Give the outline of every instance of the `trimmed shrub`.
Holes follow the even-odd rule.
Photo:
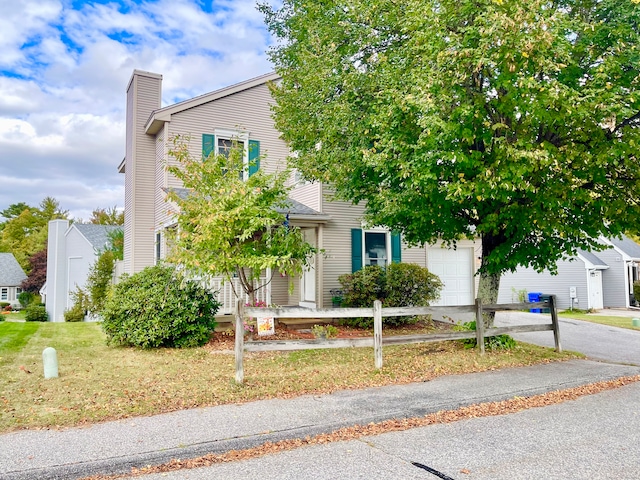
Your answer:
[[[48,315],[45,306],[38,304],[30,304],[25,310],[25,319],[27,322],[34,321],[40,322],[44,322],[48,321]]]
[[[367,266],[357,272],[340,276],[339,280],[343,290],[343,307],[372,307],[374,300],[380,300],[384,307],[427,306],[429,302],[438,299],[442,284],[438,276],[428,271],[428,269],[415,264],[399,263],[390,265],[385,269],[379,266]],[[362,328],[371,328],[373,324],[373,318],[358,318],[354,319],[345,319],[344,323],[351,326]],[[414,317],[389,317],[383,319],[386,325],[400,325],[414,323],[418,320]]]
[[[342,306],[349,307],[371,307],[376,299],[382,300],[386,295],[386,272],[381,266],[373,265],[364,267],[364,268],[354,273],[342,275],[338,279],[342,286],[343,297]]]
[[[385,300],[386,306],[400,307],[401,306],[427,306],[430,302],[438,299],[443,285],[439,277],[431,272],[427,269],[416,264],[404,263],[396,263],[387,266],[387,294]]]
[[[172,266],[156,265],[131,276],[123,276],[107,300],[102,311],[102,328],[107,336],[107,343],[112,345],[135,346],[143,348],[172,347],[192,347],[202,345],[206,343],[215,327],[215,316],[220,306],[212,294],[196,282],[188,280]]]
[[[636,302],[640,302],[640,280],[635,280],[637,281],[633,282],[633,295]]]
[[[23,308],[27,307],[34,302],[36,295],[33,293],[29,291],[22,291],[21,293],[17,295],[18,300]]]
[[[12,305],[8,302],[0,302],[0,309],[4,309],[6,307]]]

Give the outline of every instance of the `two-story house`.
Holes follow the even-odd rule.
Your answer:
[[[127,87],[126,132],[126,154],[118,169],[125,177],[125,220],[124,271],[134,273],[159,261],[165,254],[165,230],[173,226],[176,207],[165,201],[167,189],[181,188],[181,184],[166,171],[167,162],[176,161],[168,157],[168,142],[176,135],[189,136],[191,155],[198,156],[227,148],[230,140],[237,139],[245,148],[245,162],[261,155],[260,168],[271,171],[284,164],[290,151],[275,128],[269,107],[273,102],[268,83],[279,81],[277,74],[271,73],[168,106],[162,106],[162,75],[135,70]],[[341,288],[337,277],[371,264],[385,265],[391,262],[412,262],[427,267],[441,278],[445,285],[439,304],[444,305],[472,304],[475,295],[477,262],[480,245],[472,241],[461,241],[455,250],[442,248],[438,245],[408,248],[399,237],[382,228],[368,228],[362,221],[363,207],[341,201],[331,201],[330,187],[322,183],[298,181],[291,192],[291,207],[286,211],[292,224],[299,226],[308,241],[324,251],[313,259],[312,266],[301,278],[294,280],[295,288],[292,294],[288,292],[288,280],[276,274],[259,298],[273,304],[327,307],[331,305],[331,290]],[[211,287],[218,290],[228,312],[233,302],[229,290],[214,281]]]

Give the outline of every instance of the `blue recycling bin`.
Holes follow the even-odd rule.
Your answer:
[[[528,294],[528,299],[530,303],[539,302],[540,300],[540,296],[543,294],[540,292],[531,292],[529,293]],[[541,309],[539,308],[534,308],[529,310],[531,311],[529,312],[536,313],[541,313]]]

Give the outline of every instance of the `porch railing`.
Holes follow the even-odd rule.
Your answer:
[[[233,314],[235,310],[237,297],[235,296],[234,291],[238,293],[243,304],[249,304],[249,297],[244,292],[238,278],[234,278],[230,281],[217,277],[202,281],[206,288],[215,293],[217,299],[222,305],[218,313],[221,314]],[[267,278],[262,276],[258,281],[259,288],[256,292],[255,297],[256,302],[260,301],[269,304]]]

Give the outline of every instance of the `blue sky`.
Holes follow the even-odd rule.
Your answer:
[[[134,68],[163,74],[163,106],[201,94],[268,72],[272,69],[266,55],[271,39],[255,6],[257,0],[158,0],[146,1],[0,0],[0,211],[14,203],[23,202],[35,206],[46,196],[55,197],[74,218],[88,219],[93,209],[124,205],[124,178],[116,170],[124,155],[124,128],[125,88]]]

